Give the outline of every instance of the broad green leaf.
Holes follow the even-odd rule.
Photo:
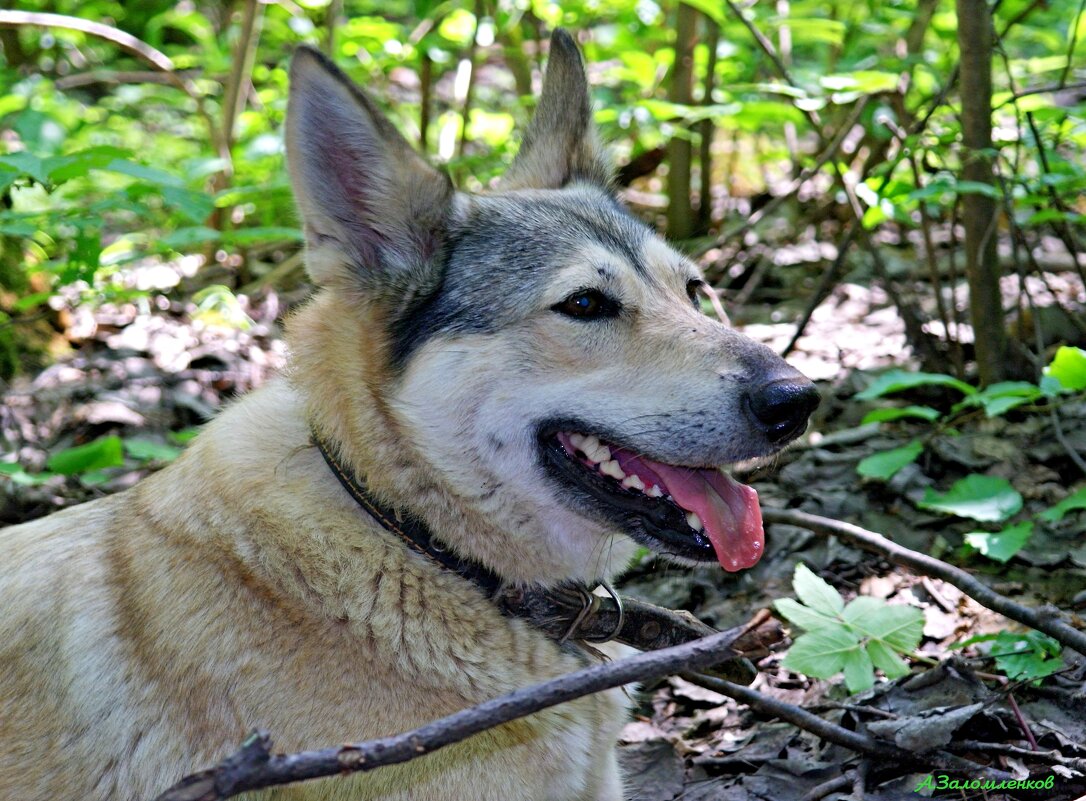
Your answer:
[[[922,386],[946,386],[954,388],[966,395],[972,395],[978,392],[975,388],[949,375],[920,372],[908,372],[894,369],[878,376],[866,389],[856,395],[858,400],[871,400],[889,394]]]
[[[1022,497],[1005,478],[976,474],[971,474],[958,481],[945,493],[938,493],[928,487],[922,501],[918,502],[919,507],[985,522],[999,522],[1005,520],[1019,511],[1024,503]]]
[[[886,676],[891,679],[899,678],[908,674],[909,668],[906,662],[888,645],[884,642],[879,640],[870,640],[865,647],[874,667],[883,671]]]
[[[10,166],[22,174],[28,175],[35,180],[42,184],[47,184],[49,180],[48,172],[42,159],[26,151],[22,151],[0,156],[0,164]]]
[[[828,679],[843,669],[848,655],[861,647],[858,639],[854,633],[842,625],[825,627],[804,634],[797,638],[781,663],[785,668],[817,678]]]
[[[1033,533],[1034,523],[1030,521],[1022,521],[1006,528],[996,533],[977,531],[966,534],[964,538],[965,543],[987,557],[997,561],[1005,563],[1017,553],[1026,543]]]
[[[1078,391],[1086,389],[1086,351],[1080,348],[1068,346],[1061,346],[1052,361],[1044,370],[1046,378],[1054,379],[1064,391]],[[1042,389],[1046,386],[1042,383]]]
[[[812,609],[823,614],[833,616],[842,611],[844,607],[844,603],[839,593],[823,579],[818,576],[803,563],[798,563],[794,571],[793,588],[802,602]]]
[[[175,175],[125,159],[114,159],[104,168],[110,171],[132,177],[158,187],[179,187],[183,185],[182,179]]]
[[[966,407],[979,406],[983,408],[987,418],[996,417],[1017,406],[1036,400],[1044,395],[1037,385],[1027,382],[1019,381],[995,383],[968,397],[955,406],[955,411]]]
[[[970,638],[952,647],[961,648],[978,643],[987,642],[992,643],[989,653],[995,660],[997,667],[1010,678],[1017,680],[1037,680],[1064,668],[1064,662],[1061,656],[1061,646],[1052,638],[1037,631],[1015,632],[1002,631],[997,633]]]
[[[138,438],[124,439],[124,450],[129,456],[142,461],[158,461],[167,462],[175,459],[183,452],[180,448],[146,439]]]
[[[89,443],[60,451],[50,456],[46,465],[49,470],[64,475],[73,475],[123,465],[123,448],[121,438],[113,434],[95,440]]]
[[[826,625],[840,625],[839,619],[835,616],[831,616],[814,610],[792,599],[785,598],[774,601],[774,605],[778,612],[793,624],[811,632]]]
[[[15,484],[25,486],[36,486],[45,483],[51,479],[55,478],[57,474],[45,471],[38,473],[28,473],[17,463],[0,463],[0,476],[4,477],[10,480]]]
[[[923,419],[930,422],[937,419],[942,415],[939,411],[927,406],[912,405],[904,407],[889,407],[872,410],[866,414],[860,424],[866,424],[874,422],[887,422],[905,418]]]
[[[916,648],[922,635],[924,616],[920,609],[909,605],[890,604],[880,599],[860,595],[848,604],[843,614],[844,619],[858,632],[870,639],[884,642],[889,647],[898,652],[910,652]]]
[[[267,227],[239,228],[223,234],[223,240],[229,244],[240,245],[249,245],[266,242],[299,242],[304,241],[304,235],[301,229],[282,226],[269,226]]]
[[[162,186],[160,192],[164,201],[185,216],[190,222],[199,223],[207,219],[214,209],[214,204],[212,198],[203,192],[199,192],[176,186]]]
[[[45,164],[50,180],[57,184],[86,175],[93,169],[104,169],[115,160],[125,158],[129,155],[127,151],[111,146],[97,146],[77,151],[67,155],[48,159]]]
[[[191,427],[177,431],[173,431],[167,432],[167,438],[176,445],[185,445],[192,441],[201,431],[200,427]]]
[[[1055,505],[1039,514],[1040,519],[1053,523],[1058,522],[1068,513],[1072,511],[1086,509],[1086,487],[1082,487],[1077,491],[1062,500]]]
[[[923,444],[917,440],[913,440],[908,445],[868,456],[859,462],[856,469],[858,474],[866,478],[872,478],[887,480],[907,465],[915,461],[923,451]]]
[[[870,689],[874,683],[874,668],[871,657],[865,647],[858,647],[845,653],[843,669],[846,685],[850,692],[855,693]]]
[[[159,246],[175,250],[184,250],[200,244],[219,241],[221,237],[220,232],[204,226],[192,226],[178,229],[157,241]]]

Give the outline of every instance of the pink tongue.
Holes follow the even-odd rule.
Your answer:
[[[698,515],[713,546],[719,562],[725,570],[732,572],[751,567],[761,558],[764,548],[764,533],[757,491],[736,481],[720,471],[677,467],[651,461],[620,450],[612,457],[617,459],[624,472],[638,474],[646,484],[653,483],[661,485],[679,506]]]

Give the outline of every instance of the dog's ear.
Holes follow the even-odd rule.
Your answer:
[[[322,54],[305,46],[296,52],[291,64],[286,133],[287,160],[296,199],[305,226],[308,269],[313,280],[320,285],[346,282],[371,290],[388,290],[396,286],[425,291],[419,284],[428,280],[441,247],[455,193],[449,178],[426,163],[365,94]]]
[[[532,188],[549,189],[562,187],[574,180],[587,180],[610,190],[613,171],[599,143],[593,117],[587,77],[578,47],[568,32],[559,28],[554,31],[550,40],[549,59],[544,79],[541,97],[515,160],[500,182],[500,189]]]

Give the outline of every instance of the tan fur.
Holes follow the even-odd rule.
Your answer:
[[[414,556],[373,523],[340,488],[308,440],[307,413],[326,431],[378,452],[395,438],[396,422],[365,403],[382,391],[362,354],[369,349],[363,320],[351,334],[332,324],[336,300],[327,294],[298,316],[292,327],[298,354],[312,349],[352,361],[311,360],[298,379],[323,390],[306,398],[282,379],[240,401],[213,422],[176,463],[130,491],[4,531],[3,613],[0,624],[0,798],[149,799],[185,773],[218,761],[258,724],[274,733],[278,749],[293,750],[393,734],[505,692],[584,666],[587,656],[566,652],[522,623],[506,619],[470,585]],[[347,780],[328,780],[253,797],[304,799],[434,798],[613,799],[620,797],[611,746],[622,718],[622,696],[611,694],[587,699],[514,723],[417,761]],[[337,391],[347,376],[364,377],[356,408],[368,408],[383,437],[358,436],[358,421]]]

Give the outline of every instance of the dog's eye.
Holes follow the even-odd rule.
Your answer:
[[[688,297],[695,307],[699,309],[701,308],[698,296],[698,289],[705,283],[700,279],[693,279],[687,282],[686,289]]]
[[[582,319],[597,319],[617,316],[621,308],[619,303],[599,290],[591,289],[586,289],[578,291],[552,307],[552,310],[567,316]]]

